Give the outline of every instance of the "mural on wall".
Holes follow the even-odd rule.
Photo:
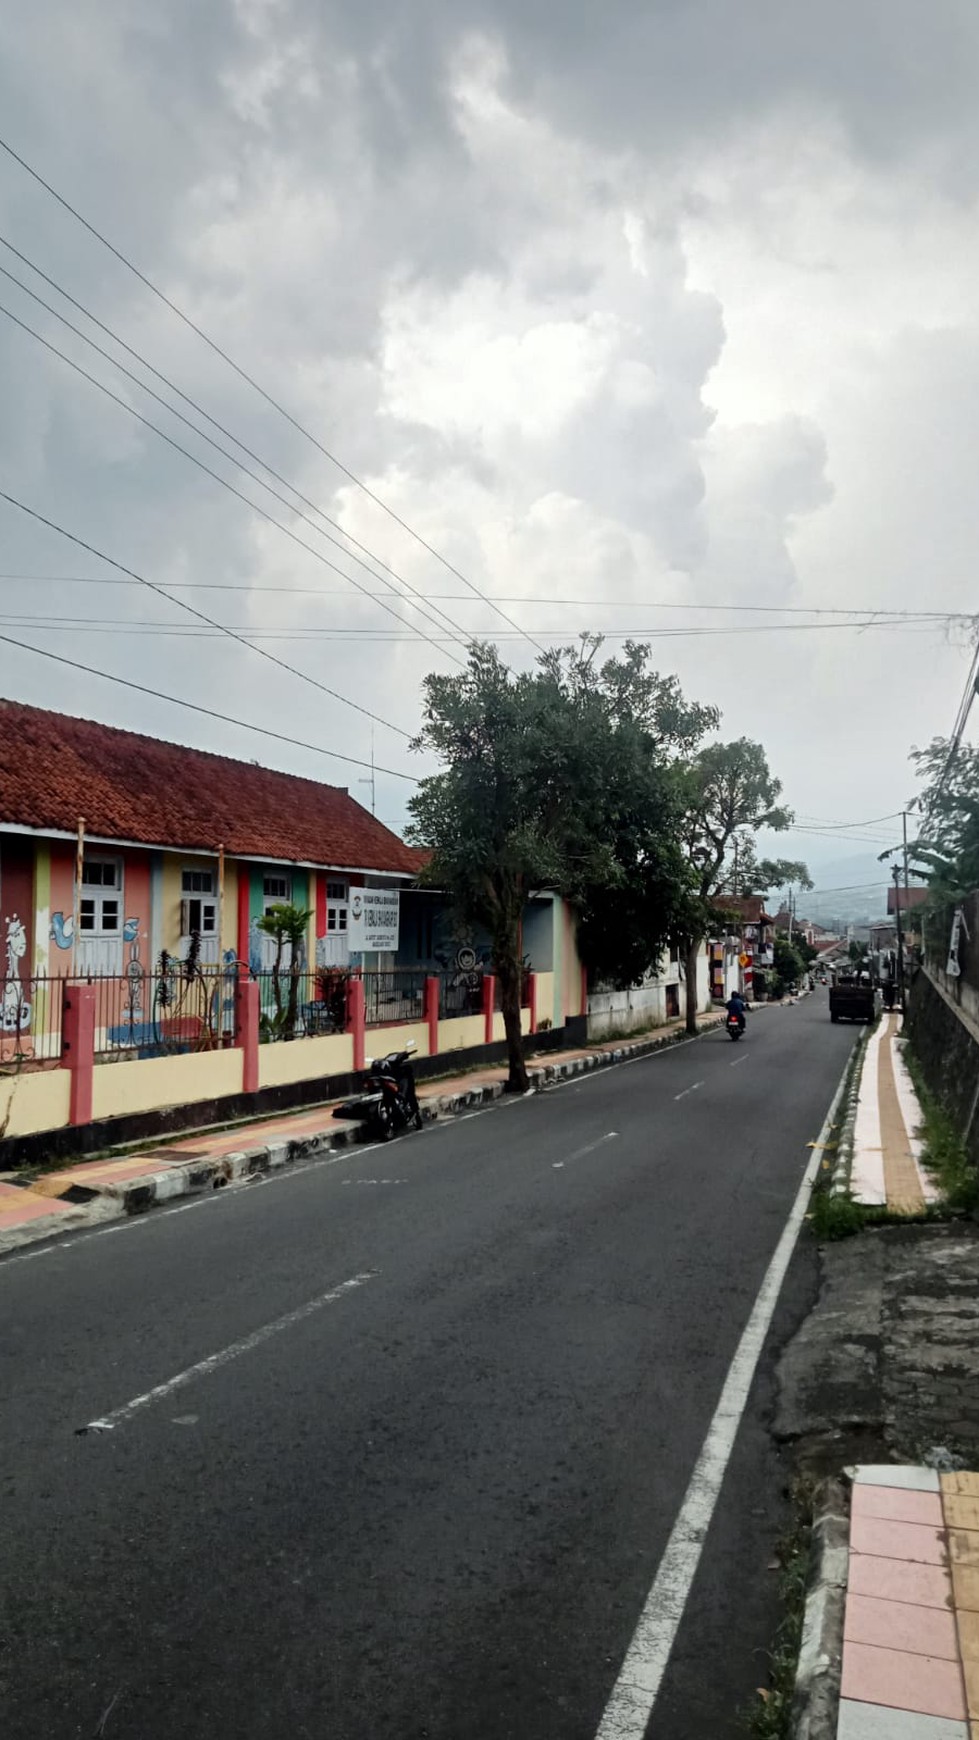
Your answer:
[[[72,913],[66,916],[62,911],[52,913],[50,928],[50,938],[59,950],[66,951],[72,949],[74,930],[74,918]]]
[[[6,1057],[16,1054],[30,1055],[32,1048],[22,1037],[30,1032],[32,1008],[29,984],[25,987],[22,977],[22,962],[27,950],[27,931],[21,919],[14,913],[6,922],[6,958],[0,1026],[6,1042],[2,1053]],[[9,1036],[16,1036],[12,1042]]]
[[[33,1047],[29,1037],[33,1014],[33,995],[30,966],[33,931],[34,869],[34,851],[17,842],[5,840],[0,851],[0,941],[4,948],[3,982],[0,1000],[0,1055],[4,1060],[33,1055]]]

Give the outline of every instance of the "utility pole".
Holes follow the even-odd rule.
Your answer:
[[[357,783],[369,786],[371,791],[371,815],[376,817],[376,790],[374,744],[374,729],[372,725],[371,732],[371,771],[370,776],[359,779]]]
[[[903,934],[901,917],[900,884],[900,868],[895,864],[892,869],[895,894],[895,912],[898,954],[898,985],[902,1010],[905,1004],[904,991],[904,957]]]

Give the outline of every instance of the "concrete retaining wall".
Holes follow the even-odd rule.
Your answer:
[[[928,1087],[967,1139],[967,1151],[974,1164],[979,1165],[979,1028],[955,1005],[925,967],[917,972],[910,990],[905,1024]]]

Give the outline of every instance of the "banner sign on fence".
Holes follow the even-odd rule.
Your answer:
[[[959,959],[959,953],[960,941],[964,929],[967,937],[968,932],[962,907],[956,907],[953,919],[946,970],[949,976],[957,977],[961,976],[961,965]]]
[[[394,951],[398,949],[400,914],[400,890],[370,889],[352,887],[349,892],[348,937],[350,949],[356,951]]]

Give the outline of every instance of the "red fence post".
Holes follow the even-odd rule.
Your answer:
[[[482,982],[483,1009],[484,1019],[484,1039],[487,1044],[492,1044],[494,1036],[494,1027],[496,976],[492,974],[484,974]]]
[[[426,976],[424,986],[424,1013],[428,1028],[428,1043],[429,1055],[433,1056],[438,1053],[439,1041],[440,980],[438,976]]]
[[[236,1023],[235,1034],[236,1046],[242,1050],[242,1086],[244,1093],[258,1092],[259,1084],[260,992],[258,983],[253,979],[239,977],[236,987]]]
[[[536,972],[532,971],[528,975],[529,1030],[531,1034],[537,1033],[538,977]]]
[[[353,1062],[355,1071],[362,1071],[365,1067],[366,1052],[365,1039],[365,988],[362,978],[352,977],[347,981],[346,1031],[353,1035]]]
[[[71,1071],[69,1120],[72,1125],[86,1124],[92,1121],[93,1103],[95,1041],[95,986],[68,983],[64,987],[62,1017],[62,1065]]]

